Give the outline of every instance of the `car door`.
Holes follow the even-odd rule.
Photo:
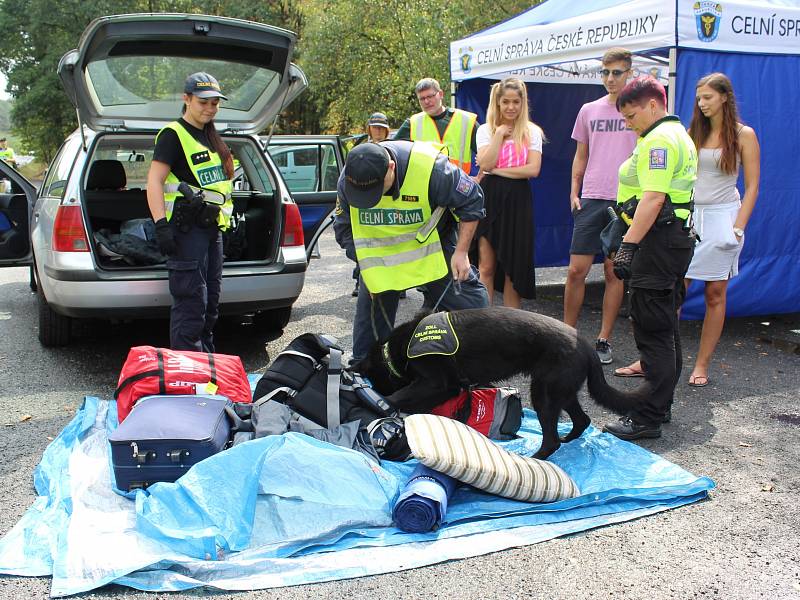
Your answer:
[[[30,234],[32,210],[35,205],[37,193],[35,187],[25,178],[5,162],[0,161],[0,267],[19,266],[31,265],[32,261],[31,238]]]
[[[294,136],[291,141],[276,139],[271,140],[267,150],[284,176],[285,181],[294,200],[299,206],[303,223],[304,237],[307,255],[310,258],[320,236],[333,221],[333,212],[336,202],[336,186],[343,163],[343,155],[340,140],[333,136],[322,139],[312,137]]]

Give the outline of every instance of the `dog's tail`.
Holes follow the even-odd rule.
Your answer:
[[[590,396],[598,403],[618,414],[622,415],[641,405],[643,401],[651,395],[651,386],[645,382],[635,390],[627,391],[620,390],[608,384],[605,378],[602,366],[593,348],[590,347],[589,362],[589,371],[587,379],[587,385]]]

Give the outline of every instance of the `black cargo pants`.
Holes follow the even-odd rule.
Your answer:
[[[185,233],[173,225],[173,230],[177,247],[176,255],[170,256],[166,264],[169,271],[169,288],[172,299],[170,318],[170,345],[173,350],[184,350],[214,353],[213,329],[218,319],[221,287],[223,256],[222,237],[218,227],[205,228],[195,225]]]
[[[639,351],[646,382],[651,386],[652,394],[629,415],[638,423],[659,426],[674,400],[674,392],[682,371],[682,353],[679,330],[678,311],[685,298],[684,278],[693,254],[695,240],[683,227],[681,220],[663,227],[651,229],[642,241],[633,261],[631,282],[630,311],[635,342]]]

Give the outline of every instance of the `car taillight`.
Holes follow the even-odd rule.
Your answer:
[[[89,246],[85,228],[83,222],[81,207],[78,205],[60,205],[56,213],[53,230],[53,250],[61,252],[89,252]]]
[[[284,222],[282,242],[281,246],[304,246],[304,235],[303,231],[302,220],[298,206],[295,204],[284,204]]]

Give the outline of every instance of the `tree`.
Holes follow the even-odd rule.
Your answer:
[[[443,0],[388,0],[378,3],[366,0],[303,1],[300,6],[305,20],[299,46],[299,62],[307,72],[311,85],[311,99],[322,114],[322,125],[331,132],[343,132],[363,128],[370,111],[381,110],[389,116],[391,122],[396,125],[419,109],[413,89],[415,82],[426,76],[437,78],[445,89],[449,89],[449,43],[487,26],[498,22],[530,6],[530,0],[513,0],[503,3],[475,0],[468,3]]]
[[[83,30],[97,16],[142,12],[157,12],[200,13],[222,15],[278,25],[289,29],[300,27],[300,16],[291,0],[218,0],[208,3],[199,3],[188,0],[95,0],[89,3],[78,0],[0,0],[0,69],[7,75],[9,92],[14,99],[11,117],[14,131],[21,138],[21,150],[33,151],[43,162],[49,162],[62,141],[77,125],[76,113],[63,91],[57,73],[57,65],[63,54],[76,46]]]

